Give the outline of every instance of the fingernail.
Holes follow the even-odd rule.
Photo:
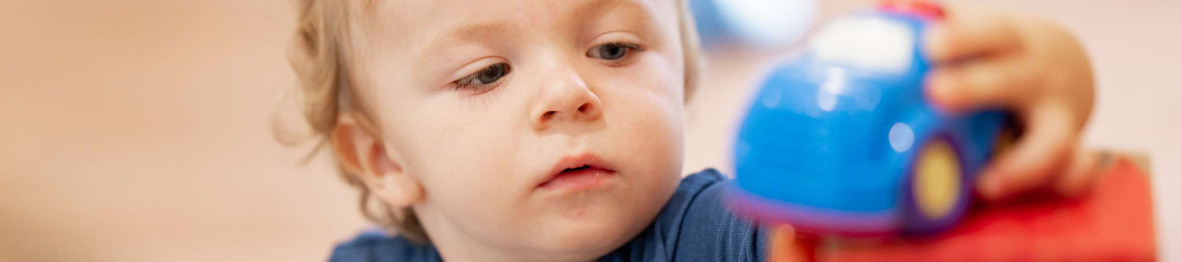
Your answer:
[[[929,75],[929,84],[944,86],[951,80],[952,74],[949,70],[949,68],[940,68],[932,71]]]
[[[926,79],[926,87],[929,97],[938,105],[944,108],[950,108],[955,104],[954,91],[952,85],[952,74],[946,69],[938,69],[930,72]]]
[[[941,24],[938,23],[931,25],[926,29],[924,39],[924,44],[928,59],[937,61],[945,58],[947,50],[947,33],[946,28]]]
[[[943,85],[943,82],[945,82],[947,77],[945,72],[943,72],[944,70],[935,69],[930,71],[927,75],[925,79],[925,85],[929,91],[933,92],[937,91],[938,87]]]

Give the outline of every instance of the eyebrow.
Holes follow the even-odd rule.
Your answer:
[[[510,26],[506,20],[493,23],[481,24],[464,27],[433,39],[428,45],[428,50],[432,50],[439,46],[444,46],[449,44],[475,41],[507,35]],[[637,0],[590,0],[573,9],[574,16],[578,18],[595,17],[602,16],[604,12],[612,10],[612,5],[617,9],[621,9],[631,11],[644,10],[643,5]],[[582,21],[582,19],[572,19],[572,21]]]
[[[440,61],[433,59],[432,55],[437,54],[441,49],[463,43],[469,43],[492,39],[502,39],[510,34],[509,29],[513,27],[512,20],[500,20],[495,22],[465,26],[449,30],[441,35],[437,36],[428,43],[417,59],[418,64],[426,64]],[[617,10],[634,13],[646,13],[646,9],[641,0],[590,0],[581,3],[571,11],[571,18],[566,18],[562,22],[571,23],[578,23],[590,17],[599,17],[610,11]]]
[[[644,10],[644,4],[642,4],[640,0],[597,0],[593,1],[589,1],[574,9],[575,10],[574,14],[579,17],[591,17],[600,16],[605,12],[613,9],[609,8],[613,6],[617,9],[632,10]]]
[[[502,38],[509,33],[508,29],[510,25],[505,21],[475,25],[463,27],[457,30],[452,30],[434,38],[426,45],[424,50],[418,54],[417,64],[422,65],[429,65],[435,63],[440,63],[444,61],[439,59],[433,55],[440,53],[440,50],[463,43],[479,42],[483,40]]]
[[[427,45],[428,52],[423,53],[432,53],[428,51],[436,49],[440,47],[452,45],[456,43],[475,42],[481,40],[500,37],[508,34],[508,23],[503,21],[493,23],[472,25],[461,28],[457,30],[451,31],[435,38]]]

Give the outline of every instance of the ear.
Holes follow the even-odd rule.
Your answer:
[[[390,157],[375,128],[363,117],[350,113],[340,114],[330,137],[338,162],[349,175],[357,178],[379,199],[384,203],[394,208],[405,208],[422,201],[424,194],[420,184],[412,177],[405,173],[400,164]]]

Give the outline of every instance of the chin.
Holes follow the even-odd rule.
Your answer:
[[[620,247],[635,237],[651,223],[652,217],[648,216],[638,217],[636,213],[628,212],[618,206],[603,206],[582,211],[581,216],[553,218],[555,223],[551,223],[549,227],[537,229],[549,232],[536,232],[544,236],[537,238],[539,246],[543,246],[558,253],[578,254],[590,258],[602,256]]]
[[[652,176],[644,179],[648,181],[633,181],[635,185],[651,185],[646,187],[628,186],[614,188],[605,194],[591,194],[585,195],[587,201],[574,201],[577,203],[561,203],[567,207],[534,221],[539,222],[531,233],[534,245],[557,254],[573,254],[569,260],[579,260],[594,259],[617,249],[633,239],[651,224],[675,190],[679,176],[673,175],[669,177]]]
[[[556,245],[555,248],[572,251],[586,249],[591,249],[595,250],[604,249],[611,251],[634,237],[633,226],[623,220],[624,216],[621,214],[613,219],[602,219],[596,218],[592,221],[568,221],[563,229],[556,230],[552,243]]]
[[[564,216],[560,218],[554,218],[555,222],[549,232],[541,232],[548,237],[542,237],[543,243],[553,250],[560,250],[564,253],[589,255],[593,258],[605,255],[627,243],[650,225],[661,208],[661,206],[639,208],[634,205],[647,205],[647,203],[631,202],[632,207],[627,207],[627,202],[621,202],[617,204],[603,204],[578,211],[578,216]]]

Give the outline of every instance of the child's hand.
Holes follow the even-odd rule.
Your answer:
[[[978,184],[978,190],[985,198],[994,200],[1043,187],[1050,187],[1068,195],[1086,190],[1099,172],[1099,155],[1079,148],[1080,135],[1092,111],[1094,95],[1093,75],[1087,56],[1077,40],[1062,27],[1046,20],[974,8],[953,8],[948,8],[946,19],[927,30],[924,45],[930,59],[938,65],[927,78],[927,93],[934,103],[946,110],[957,112],[985,108],[1004,108],[1016,114],[1024,125],[1024,134],[1011,150],[997,157],[983,172]]]

